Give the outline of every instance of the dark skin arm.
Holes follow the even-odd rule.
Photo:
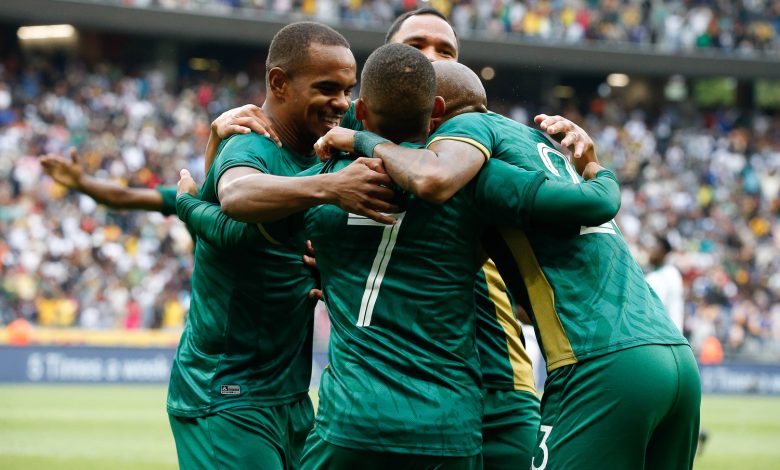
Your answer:
[[[389,224],[394,223],[394,219],[379,212],[393,213],[399,211],[398,207],[390,203],[394,193],[388,187],[391,183],[390,177],[383,172],[380,160],[360,158],[339,172],[303,177],[284,177],[266,174],[249,167],[237,167],[227,170],[220,179],[218,185],[218,194],[222,210],[227,214],[237,220],[255,223],[276,220],[320,204],[334,204],[349,212],[363,215],[379,222]]]
[[[387,172],[399,186],[425,200],[438,204],[443,203],[469,182],[478,172],[486,160],[485,156],[476,148],[466,143],[453,140],[444,140],[433,143],[426,149],[415,149],[399,146],[389,142],[378,145],[374,148],[373,157],[381,159]],[[326,160],[336,151],[354,152],[354,130],[339,127],[332,129],[315,144],[315,149],[319,157]]]
[[[445,139],[434,142],[425,149],[411,149],[388,143],[377,145],[372,156],[381,159],[388,173],[399,186],[425,200],[438,204],[445,202],[466,185],[479,172],[487,157],[477,148],[467,143],[450,139]],[[572,151],[575,167],[581,175],[586,164],[591,161],[597,161],[592,140],[579,126],[560,116],[539,115],[534,118],[540,127],[565,147]],[[354,136],[356,131],[339,127],[332,129],[315,144],[315,150],[320,160],[326,160],[337,151],[354,152]]]
[[[234,134],[246,134],[252,132],[272,138],[280,148],[282,144],[270,121],[260,107],[253,104],[248,104],[240,107],[231,109],[223,113],[212,122],[210,134],[205,153],[205,173],[207,174],[216,156],[220,143],[225,139]]]
[[[163,211],[163,198],[158,190],[147,188],[129,188],[114,182],[93,177],[84,173],[83,169],[78,162],[78,155],[75,149],[71,149],[69,160],[55,154],[49,154],[41,158],[41,164],[45,172],[57,182],[68,188],[92,197],[95,201],[114,209],[135,209],[153,211]]]

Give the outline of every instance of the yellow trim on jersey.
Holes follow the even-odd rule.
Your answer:
[[[432,144],[438,141],[449,140],[457,141],[466,143],[471,145],[478,149],[488,160],[491,156],[491,151],[479,142],[473,139],[466,137],[444,136],[437,136],[432,139],[426,146],[427,148]]]
[[[536,258],[528,238],[522,230],[516,229],[500,229],[501,235],[511,252],[525,284],[535,319],[537,328],[545,350],[548,372],[566,365],[575,364],[577,360],[555,307],[554,293]]]
[[[263,223],[257,223],[256,225],[260,232],[266,240],[275,245],[282,245],[282,244],[271,236],[267,231],[262,224]]]
[[[506,286],[493,261],[488,259],[482,267],[485,276],[489,297],[495,307],[497,321],[505,332],[508,356],[513,372],[514,389],[536,393],[531,362],[530,358],[524,348],[521,340],[522,330],[514,315],[513,309],[506,291]]]

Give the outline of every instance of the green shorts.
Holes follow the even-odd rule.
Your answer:
[[[689,345],[644,345],[611,353],[554,370],[547,378],[541,409],[542,415],[532,469],[625,469],[670,470],[691,468],[697,445],[700,412],[701,388],[697,364]]]
[[[465,457],[445,457],[372,451],[348,448],[335,445],[325,441],[317,434],[316,430],[312,430],[308,437],[301,462],[301,470],[338,470],[353,469],[376,470],[477,470],[481,469],[479,456]]]
[[[289,404],[266,407],[242,407],[230,408],[205,417],[191,418],[168,415],[175,441],[180,469],[224,469],[253,468],[273,470],[283,469],[292,470],[299,468],[301,455],[306,438],[313,425],[314,416],[311,401],[307,394],[303,400]]]
[[[539,399],[535,393],[525,391],[486,390],[482,426],[482,460],[485,469],[494,470],[513,469],[526,469],[530,468],[540,423],[540,406]]]

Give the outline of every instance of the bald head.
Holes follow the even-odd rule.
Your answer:
[[[453,61],[437,61],[432,64],[436,74],[437,87],[436,94],[444,99],[446,106],[444,121],[457,115],[468,112],[487,112],[487,99],[485,90],[479,78],[471,69],[464,65]]]

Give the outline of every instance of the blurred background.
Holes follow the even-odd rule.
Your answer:
[[[113,211],[56,183],[43,173],[38,156],[77,148],[84,173],[132,187],[175,185],[180,168],[189,168],[198,182],[203,180],[203,155],[212,119],[231,107],[264,101],[264,60],[271,37],[286,23],[309,18],[330,24],[348,37],[359,64],[382,42],[388,26],[399,13],[428,5],[448,14],[461,42],[460,60],[480,75],[488,93],[490,109],[529,125],[535,113],[561,114],[580,124],[594,138],[600,160],[619,174],[624,200],[617,221],[634,254],[650,275],[669,264],[682,276],[681,326],[700,360],[704,393],[702,424],[708,435],[696,468],[780,468],[780,136],[780,0],[252,0],[2,0],[0,8],[0,468],[175,468],[176,458],[163,406],[170,362],[188,311],[193,242],[180,220],[153,212]],[[315,390],[327,345],[328,316],[319,308],[315,323]],[[659,262],[659,247],[669,255]]]

